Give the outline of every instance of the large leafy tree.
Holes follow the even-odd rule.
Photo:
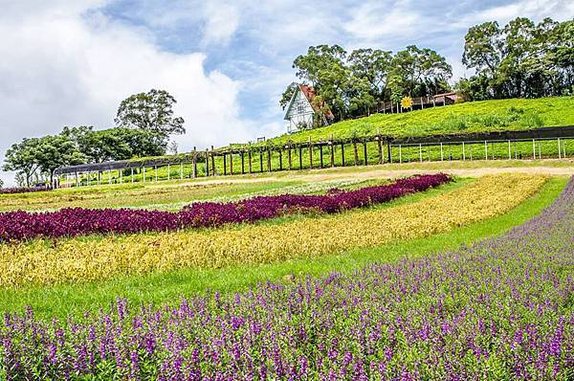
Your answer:
[[[34,156],[34,160],[43,172],[49,175],[50,180],[50,184],[54,184],[54,173],[56,169],[62,166],[80,164],[86,161],[83,154],[79,151],[71,140],[65,136],[61,135],[49,135],[39,139]]]
[[[367,49],[359,49],[352,51],[348,58],[348,63],[355,78],[360,78],[365,80],[369,86],[369,92],[372,97],[377,100],[381,100],[384,98],[388,83],[388,76],[391,69],[392,57],[392,52],[369,48]]]
[[[36,157],[38,147],[40,143],[40,139],[36,138],[25,138],[19,143],[13,144],[7,151],[5,155],[5,163],[2,168],[6,171],[16,171],[21,174],[22,177],[26,186],[31,186],[31,179],[34,173],[39,170],[39,164]]]
[[[536,24],[528,18],[517,17],[502,28],[495,22],[487,22],[470,28],[465,37],[463,61],[467,68],[475,70],[475,75],[461,83],[457,86],[465,88],[470,99],[504,98],[513,97],[538,97],[571,93],[574,82],[574,20],[559,23],[547,18]]]
[[[452,69],[444,57],[440,56],[436,51],[426,48],[421,49],[414,45],[410,45],[405,49],[400,51],[393,57],[391,73],[392,78],[392,87],[391,92],[414,97],[435,94],[448,89],[448,85],[447,81],[452,75]]]
[[[174,97],[164,90],[159,90],[153,89],[148,92],[135,94],[122,101],[118,109],[115,121],[119,127],[130,128],[135,128],[154,133],[164,137],[166,140],[171,134],[185,134],[184,119],[181,117],[174,116],[173,106],[177,103]]]

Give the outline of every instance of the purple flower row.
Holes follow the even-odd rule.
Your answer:
[[[213,227],[224,224],[250,222],[277,217],[289,213],[310,210],[326,213],[333,213],[348,209],[386,202],[410,193],[422,191],[451,181],[450,176],[443,174],[412,176],[387,185],[367,187],[358,190],[331,192],[325,195],[286,195],[257,197],[241,201],[226,203],[202,202],[193,204],[178,212],[126,209],[96,209],[68,208],[53,212],[33,213],[22,211],[0,213],[0,241],[19,241],[36,238],[56,238],[91,234],[122,233],[133,233],[149,231],[170,231],[186,228]]]
[[[42,186],[40,187],[18,187],[4,188],[0,188],[0,195],[3,194],[13,194],[28,193],[46,191],[50,190],[52,189],[46,186]]]
[[[130,306],[125,300],[118,300],[111,310],[88,314],[80,319],[41,321],[29,310],[24,314],[8,314],[0,325],[0,376],[10,380],[23,379],[228,380],[505,380],[571,380],[574,374],[574,243],[574,182],[571,182],[561,197],[541,215],[504,236],[453,252],[391,264],[371,266],[349,275],[334,273],[323,279],[301,278],[290,284],[263,284],[248,292],[222,296],[218,294],[184,300],[176,307]]]

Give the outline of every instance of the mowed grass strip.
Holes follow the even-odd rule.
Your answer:
[[[292,260],[276,263],[253,265],[235,265],[222,269],[181,269],[165,273],[154,273],[141,276],[118,277],[107,281],[78,284],[65,284],[46,287],[26,287],[15,289],[0,289],[0,312],[20,312],[27,306],[31,306],[37,316],[44,318],[75,316],[81,316],[84,311],[106,308],[118,297],[125,297],[131,304],[147,303],[177,305],[182,298],[214,291],[225,293],[243,291],[261,282],[278,280],[288,282],[308,275],[321,276],[333,271],[350,272],[371,263],[387,263],[406,258],[413,258],[456,249],[462,245],[467,245],[485,238],[501,234],[535,216],[552,203],[568,182],[566,177],[553,177],[546,182],[538,192],[505,214],[431,236],[382,244],[372,248],[354,249],[331,255]],[[464,179],[443,187],[407,197],[378,208],[382,210],[415,203],[439,195],[447,193],[469,184],[472,180]]]
[[[108,236],[97,239],[36,240],[30,243],[0,246],[0,287],[18,287],[31,284],[45,285],[103,280],[124,275],[140,275],[157,271],[164,272],[185,268],[207,269],[225,267],[238,264],[260,264],[332,254],[351,249],[375,247],[388,242],[429,236],[505,213],[538,191],[548,178],[543,176],[514,174],[483,177],[469,185],[441,195],[410,204],[387,209],[367,209],[351,211],[334,216],[304,217],[285,223],[230,226],[218,229],[192,230],[155,234],[139,234],[123,236]]]

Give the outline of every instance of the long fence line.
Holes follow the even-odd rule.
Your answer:
[[[405,138],[394,138],[382,135],[323,141],[293,142],[273,146],[265,144],[199,151],[168,157],[152,158],[135,161],[119,161],[59,168],[56,173],[59,179],[58,184],[65,186],[77,186],[109,183],[144,182],[226,175],[248,174],[278,171],[328,168],[358,165],[457,160],[475,160],[565,158],[574,158],[574,126],[548,127],[532,130]]]

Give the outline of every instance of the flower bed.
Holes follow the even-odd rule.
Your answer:
[[[292,284],[264,284],[246,293],[225,296],[215,295],[182,301],[178,307],[129,306],[120,299],[111,311],[86,316],[80,320],[45,322],[35,319],[31,310],[22,315],[6,315],[0,329],[0,379],[112,379],[170,380],[204,379],[209,380],[294,379],[476,380],[571,380],[574,367],[574,304],[572,300],[574,269],[574,182],[571,182],[560,198],[540,216],[503,236],[454,252],[393,264],[370,266],[349,276],[334,273],[325,279],[302,279]]]
[[[395,240],[417,238],[448,231],[458,227],[505,213],[538,191],[546,180],[544,176],[509,174],[480,178],[472,183],[454,190],[413,202],[386,208],[355,209],[345,213],[300,218],[277,223],[250,225],[230,225],[216,229],[190,230],[150,234],[99,237],[91,239],[75,238],[54,241],[40,240],[12,245],[0,245],[0,287],[18,287],[33,284],[78,283],[108,279],[118,276],[140,275],[158,271],[163,272],[184,268],[211,269],[234,265],[256,264],[278,262],[299,258],[307,258],[339,253],[351,249],[373,247]]]
[[[293,211],[313,210],[325,213],[333,213],[348,209],[386,202],[411,193],[425,190],[451,181],[450,176],[443,174],[420,175],[398,180],[392,184],[379,186],[367,187],[361,189],[324,195],[296,195],[262,196],[237,202],[225,203],[206,202],[193,204],[176,213],[162,211],[123,209],[91,209],[73,208],[63,209],[55,212],[33,213],[22,211],[0,213],[0,241],[20,241],[36,238],[55,238],[102,233],[135,233],[149,231],[170,231],[186,228],[212,227],[230,223],[252,222],[277,217]]]

